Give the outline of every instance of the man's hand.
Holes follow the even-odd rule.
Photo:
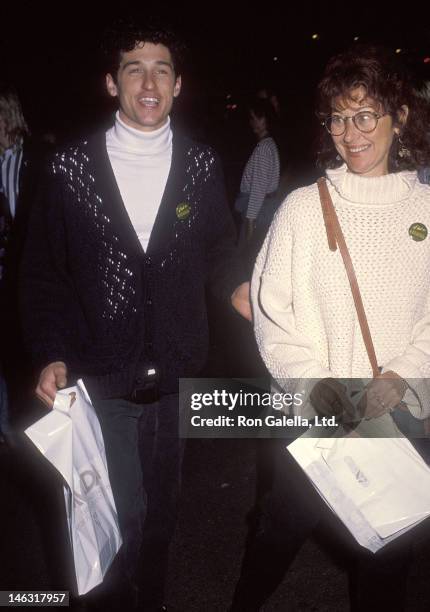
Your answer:
[[[252,313],[250,299],[250,282],[244,282],[236,288],[231,297],[231,302],[234,309],[242,316],[249,321],[252,322]]]
[[[360,407],[365,418],[368,419],[379,417],[383,414],[392,410],[401,402],[408,387],[406,381],[393,371],[388,371],[373,379],[367,386],[367,391],[360,403]]]
[[[66,387],[67,383],[67,368],[65,363],[58,361],[50,364],[43,369],[40,375],[38,384],[36,390],[37,397],[50,408],[52,408],[57,390]]]

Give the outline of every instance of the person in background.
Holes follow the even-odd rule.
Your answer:
[[[16,90],[12,85],[2,82],[0,86],[0,327],[1,331],[0,354],[0,369],[4,369],[4,376],[0,407],[0,431],[9,431],[9,421],[8,406],[15,401],[18,387],[17,381],[20,377],[22,389],[25,377],[23,369],[18,373],[16,369],[17,361],[23,362],[23,354],[18,317],[17,296],[17,282],[19,261],[24,239],[25,228],[29,209],[29,192],[34,188],[29,176],[32,170],[32,149],[29,143],[29,131]]]
[[[251,290],[256,338],[263,360],[277,385],[308,380],[310,386],[303,406],[309,419],[321,413],[342,417],[351,406],[345,380],[361,387],[360,411],[366,421],[391,416],[405,435],[424,435],[424,421],[430,414],[430,282],[430,187],[418,181],[417,169],[430,163],[430,144],[427,135],[427,112],[422,102],[415,96],[410,78],[394,52],[370,46],[356,46],[330,60],[319,84],[319,114],[322,124],[318,162],[325,171],[326,181],[355,269],[381,373],[373,378],[341,254],[329,249],[317,183],[292,192],[277,213],[255,265]],[[404,610],[407,577],[414,531],[402,536],[375,554],[357,545],[306,478],[285,447],[290,440],[279,440],[274,482],[253,532],[249,538],[230,612],[257,612],[280,583],[304,542],[315,529],[322,526],[338,540],[348,544],[351,610]],[[363,389],[362,379],[371,380]]]
[[[0,445],[4,445],[6,441],[5,436],[9,429],[9,412],[6,385],[3,375],[2,361],[0,361]],[[0,300],[1,300],[3,273],[3,262],[6,249],[6,218],[8,217],[5,199],[0,193]],[[4,329],[5,323],[2,316],[0,320],[0,329]]]
[[[242,274],[235,258],[235,229],[226,198],[220,161],[214,150],[183,135],[169,120],[172,107],[181,90],[184,46],[175,33],[162,24],[119,22],[106,35],[103,43],[107,92],[119,106],[112,126],[54,154],[41,184],[42,196],[32,215],[22,269],[22,309],[26,339],[38,372],[37,397],[51,409],[57,391],[82,377],[99,417],[105,442],[109,471],[123,542],[119,560],[123,566],[128,601],[115,591],[123,609],[162,610],[169,548],[177,513],[184,441],[179,439],[179,378],[198,376],[207,358],[208,338],[205,290],[207,285],[228,304],[241,308],[242,299],[239,284]],[[100,606],[105,609],[115,601],[110,595]]]
[[[263,86],[258,89],[256,94],[256,98],[263,99],[269,101],[274,111],[277,118],[280,119],[281,115],[281,106],[280,99],[278,94],[272,87],[268,86]]]
[[[252,253],[255,255],[261,245],[279,202],[279,198],[277,192],[280,180],[280,161],[278,149],[275,139],[276,125],[276,116],[270,101],[263,99],[257,98],[249,104],[249,125],[258,142],[246,164],[242,177],[240,187],[240,192],[235,204],[235,210],[241,214],[240,244],[249,246],[252,242]]]
[[[0,310],[1,314],[0,321],[0,328],[3,333],[6,328],[6,323],[4,315],[4,308],[3,304],[4,296],[4,279],[4,262],[9,231],[8,222],[10,215],[7,201],[4,194],[0,193]],[[8,431],[9,427],[9,417],[8,400],[5,380],[3,376],[3,368],[2,366],[3,358],[0,361],[0,445],[5,445],[5,435]]]

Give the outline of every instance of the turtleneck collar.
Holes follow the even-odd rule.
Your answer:
[[[364,205],[387,205],[396,203],[405,199],[409,196],[418,179],[416,171],[404,171],[396,173],[391,173],[378,177],[366,177],[349,172],[345,163],[340,168],[327,170],[326,174],[329,182],[340,196],[347,201]]]
[[[172,146],[172,132],[170,124],[170,118],[168,117],[165,125],[158,129],[149,132],[145,132],[134,128],[126,124],[120,117],[119,110],[116,114],[115,124],[110,131],[111,138],[110,145],[120,149],[135,153],[136,154],[154,156],[168,154]]]

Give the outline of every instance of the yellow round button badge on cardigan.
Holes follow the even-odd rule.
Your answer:
[[[183,220],[187,218],[190,214],[191,210],[191,206],[188,203],[184,202],[179,204],[178,204],[176,208],[176,215],[179,220]]]
[[[414,241],[422,241],[427,237],[428,233],[428,231],[425,225],[417,222],[418,223],[413,223],[410,227],[408,232],[411,237]]]

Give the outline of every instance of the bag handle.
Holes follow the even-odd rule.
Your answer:
[[[366,315],[353,265],[339,222],[326,182],[325,178],[321,177],[317,182],[323,215],[327,234],[328,244],[331,251],[336,251],[338,246],[341,254],[348,277],[360,326],[361,332],[372,369],[373,377],[377,377],[380,372],[378,366],[374,347]]]

